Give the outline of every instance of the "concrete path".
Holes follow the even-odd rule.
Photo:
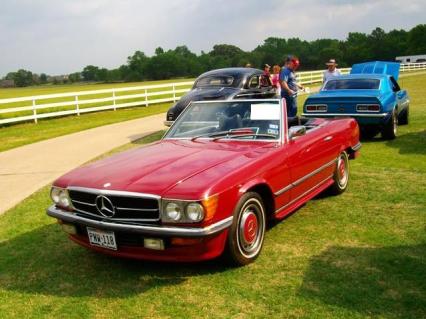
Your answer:
[[[68,171],[116,147],[120,146],[164,128],[163,123],[166,114],[161,114],[152,116],[100,127],[31,144],[0,153],[0,215],[36,191]]]

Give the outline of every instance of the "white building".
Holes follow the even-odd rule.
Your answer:
[[[403,56],[397,57],[394,59],[398,62],[405,63],[413,63],[426,62],[426,54],[422,54],[424,55],[419,55]]]

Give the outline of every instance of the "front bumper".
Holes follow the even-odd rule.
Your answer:
[[[167,237],[184,237],[199,238],[214,235],[230,227],[233,220],[233,215],[213,224],[205,227],[184,227],[168,226],[146,225],[141,225],[93,220],[76,214],[72,212],[63,210],[53,205],[47,209],[47,215],[58,219],[68,223],[77,224],[108,230],[122,232],[128,232],[149,235]]]

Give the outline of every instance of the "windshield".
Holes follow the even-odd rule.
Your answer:
[[[206,76],[199,79],[197,81],[195,84],[196,89],[197,88],[202,87],[209,87],[213,86],[222,87],[229,87],[233,86],[234,82],[234,77],[225,75],[213,75],[211,76]]]
[[[217,139],[221,138],[246,139],[257,140],[262,139],[275,140],[279,140],[281,129],[281,108],[279,100],[262,100],[254,101],[246,100],[244,101],[226,101],[194,102],[189,105],[166,134],[165,138],[212,138]]]
[[[352,90],[363,89],[379,89],[380,81],[379,79],[332,79],[327,82],[322,90],[341,90],[348,89]]]

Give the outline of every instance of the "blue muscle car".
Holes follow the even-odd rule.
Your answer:
[[[395,139],[397,132],[397,125],[408,124],[409,116],[409,98],[407,92],[399,87],[397,81],[399,73],[399,63],[376,61],[352,65],[351,74],[333,78],[325,82],[319,93],[311,95],[305,102],[303,109],[303,116],[308,117],[354,117],[360,126],[362,134],[366,137],[374,137],[377,133],[381,132],[383,138],[388,139]]]

